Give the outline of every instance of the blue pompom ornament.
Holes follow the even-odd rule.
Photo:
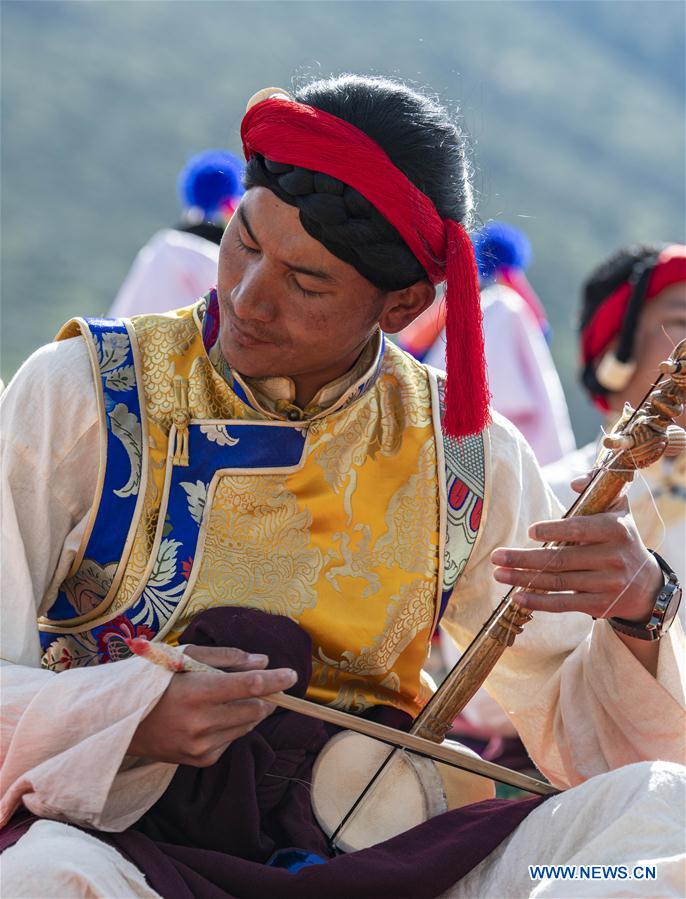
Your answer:
[[[184,208],[201,211],[204,219],[210,221],[226,217],[226,209],[234,209],[244,192],[242,184],[244,164],[238,157],[224,150],[207,150],[191,158],[180,172],[177,181],[178,192]]]
[[[500,269],[518,269],[525,270],[531,262],[532,252],[530,241],[523,232],[516,228],[503,222],[491,221],[473,235],[472,237],[480,278],[485,281],[492,279]]]

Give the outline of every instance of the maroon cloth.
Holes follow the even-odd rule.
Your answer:
[[[180,766],[164,795],[133,828],[118,834],[89,831],[120,851],[144,872],[151,886],[166,899],[257,899],[272,895],[284,899],[346,899],[353,895],[361,899],[430,899],[441,894],[487,856],[542,800],[491,800],[449,812],[368,850],[332,858],[325,864],[309,866],[296,873],[264,864],[276,849],[295,847],[328,857],[327,842],[311,813],[308,784],[314,759],[331,734],[331,728],[318,721],[278,709],[247,736],[233,743],[214,766],[204,769]],[[207,611],[198,616],[181,637],[181,643],[237,646],[247,651],[268,653],[271,667],[289,666],[299,673],[299,682],[290,692],[304,694],[311,671],[310,638],[291,620],[250,610],[224,608]],[[2,849],[22,836],[32,820],[15,818],[0,835]],[[378,707],[370,716],[396,727],[408,727],[409,718],[396,710]]]
[[[33,823],[39,819],[22,806],[15,813],[9,822],[0,831],[0,853],[15,844],[29,829]]]

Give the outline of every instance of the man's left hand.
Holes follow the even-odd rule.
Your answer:
[[[491,560],[496,566],[494,576],[498,582],[523,588],[516,596],[516,603],[529,609],[553,612],[579,611],[597,618],[617,617],[645,624],[650,618],[656,597],[663,583],[663,575],[657,562],[644,546],[630,513],[627,499],[622,496],[610,511],[590,516],[534,523],[529,530],[529,536],[539,541],[572,544],[558,547],[530,549],[499,548],[492,553]],[[576,490],[585,483],[584,479],[573,484]]]

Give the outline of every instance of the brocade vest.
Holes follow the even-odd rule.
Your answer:
[[[201,338],[204,300],[188,309],[124,320],[71,320],[57,339],[84,335],[92,363],[100,418],[100,469],[96,496],[80,549],[52,607],[39,622],[44,666],[56,670],[115,661],[130,654],[124,638],[138,636],[174,643],[197,612],[216,606],[236,604],[290,617],[307,631],[313,643],[313,672],[307,698],[355,712],[382,702],[416,715],[429,695],[421,672],[440,613],[466,564],[478,532],[484,492],[483,435],[456,443],[441,436],[442,382],[434,373],[382,338],[374,365],[332,406],[307,421],[286,421],[260,407],[242,378],[224,379],[211,364]]]

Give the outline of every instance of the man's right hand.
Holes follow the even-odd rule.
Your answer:
[[[169,763],[206,767],[213,765],[232,742],[250,731],[274,710],[275,706],[261,697],[290,688],[297,680],[296,672],[286,668],[267,670],[268,658],[263,655],[252,655],[234,648],[189,646],[184,651],[190,656],[213,667],[230,670],[215,673],[189,672],[175,674],[159,701],[139,725],[129,746],[128,754]]]

